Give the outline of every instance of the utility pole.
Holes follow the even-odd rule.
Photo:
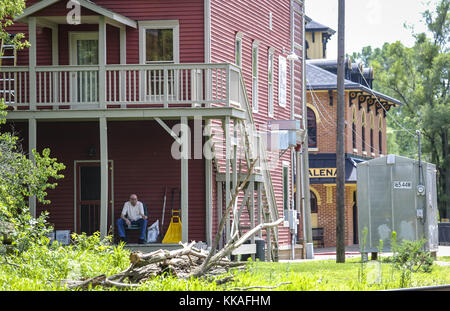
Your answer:
[[[336,167],[337,171],[336,176],[336,185],[337,189],[336,200],[336,263],[345,263],[345,165],[344,142],[345,130],[344,126],[345,100],[344,86],[345,68],[344,66],[345,62],[345,0],[338,0],[338,56],[337,79],[337,105],[336,158]]]

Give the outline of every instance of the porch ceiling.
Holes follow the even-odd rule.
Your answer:
[[[78,0],[79,5],[98,14],[105,16],[106,22],[116,26],[121,25],[125,25],[133,28],[137,28],[137,22],[129,18],[105,8],[87,0]],[[15,18],[15,21],[24,23],[28,23],[28,18],[37,12],[62,0],[42,0],[29,7],[24,10],[23,14]],[[46,26],[46,24],[67,24],[66,16],[37,16],[37,23]],[[81,24],[98,24],[98,16],[94,15],[90,15],[88,16],[81,16]]]

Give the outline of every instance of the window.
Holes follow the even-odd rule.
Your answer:
[[[379,116],[378,132],[378,136],[379,150],[379,154],[381,154],[383,153],[382,142],[382,128],[383,130],[382,118],[380,117]]]
[[[365,145],[366,144],[365,137],[365,133],[366,117],[364,110],[362,113],[362,125],[361,129],[362,133],[361,140],[362,138],[362,151],[364,152],[366,150]]]
[[[255,40],[253,43],[252,48],[252,106],[253,112],[258,112],[258,48],[259,42]]]
[[[271,48],[268,51],[268,114],[271,118],[272,117],[274,116],[273,105],[273,89],[274,91],[273,85],[274,75],[273,77],[274,69],[274,50],[275,49]]]
[[[141,46],[140,53],[140,64],[151,63],[179,63],[179,24],[177,20],[164,20],[160,21],[139,21],[140,42]]]
[[[357,149],[356,134],[356,107],[354,104],[352,114],[352,146],[355,151]]]
[[[308,148],[317,148],[317,130],[316,117],[314,111],[310,108],[308,106],[307,111],[307,121],[308,141]]]
[[[173,29],[146,29],[145,34],[146,50],[145,61],[146,63],[153,62],[174,62],[173,51]]]
[[[139,21],[139,35],[140,47],[139,56],[141,64],[170,63],[179,63],[179,24],[177,20],[163,20],[159,21]],[[150,70],[141,73],[141,79],[146,81],[145,95],[150,97],[150,100],[161,100],[164,96],[164,72],[161,70]],[[174,70],[168,70],[168,95],[172,97],[176,94],[175,85],[176,78]]]
[[[371,113],[370,116],[370,149],[371,153],[374,153],[374,139],[373,135],[374,127],[374,120],[373,113]]]
[[[311,213],[318,213],[318,205],[317,198],[314,192],[312,191],[310,191],[310,205]]]
[[[239,67],[242,67],[242,40],[243,34],[240,32],[239,31],[236,35],[235,40],[235,65]]]
[[[289,208],[289,164],[287,163],[283,163],[283,169],[282,173],[283,177],[283,204],[284,210],[290,209]]]

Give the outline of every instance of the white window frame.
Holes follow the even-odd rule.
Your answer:
[[[235,65],[241,68],[242,66],[242,39],[244,35],[242,32],[237,32],[235,38],[235,56],[234,61]],[[238,55],[239,57],[239,64],[238,61]]]
[[[165,63],[179,63],[179,20],[160,20],[156,21],[138,21],[139,31],[139,46],[140,44],[139,52],[139,56],[140,64]],[[173,29],[173,61],[156,61],[146,62],[146,38],[145,34],[147,29]]]
[[[259,56],[259,41],[255,40],[254,39],[252,46],[252,69],[251,67],[252,73],[252,111],[255,113],[259,112],[258,111],[258,80],[259,70],[258,66],[259,64],[258,60]],[[254,66],[256,69],[256,74],[255,74],[254,70]],[[256,58],[255,55],[255,48],[256,50]]]
[[[268,51],[268,116],[270,117],[274,117],[274,71],[275,65],[274,67],[275,55],[275,49],[273,48],[269,48]],[[271,75],[270,77],[270,73],[271,71]]]

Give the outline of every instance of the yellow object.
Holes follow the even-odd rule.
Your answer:
[[[167,231],[162,242],[163,243],[177,243],[181,241],[181,221],[179,216],[176,216],[172,215],[170,223]],[[177,220],[177,222],[174,221]]]

